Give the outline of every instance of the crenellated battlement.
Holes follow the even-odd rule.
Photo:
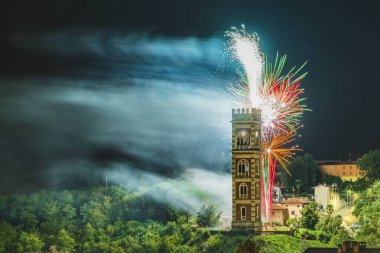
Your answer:
[[[240,109],[232,109],[232,120],[235,121],[259,121],[261,117],[261,111],[260,109],[252,108],[242,108]]]

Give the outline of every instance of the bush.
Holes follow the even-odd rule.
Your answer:
[[[342,244],[343,242],[352,240],[352,238],[349,234],[347,230],[343,228],[340,228],[337,233],[332,236],[330,242],[331,244],[336,245]]]
[[[315,232],[316,238],[317,240],[321,242],[328,243],[330,239],[327,233],[323,231],[319,230]]]
[[[259,247],[252,239],[251,241],[249,237],[248,239],[240,243],[237,248],[236,253],[256,253],[260,252]]]
[[[215,206],[211,205],[203,205],[197,213],[196,221],[199,226],[202,227],[212,227],[218,225],[220,219],[221,213]]]
[[[315,231],[308,229],[304,228],[300,228],[300,230],[299,228],[296,234],[297,237],[308,240],[315,240],[316,238],[316,236]]]

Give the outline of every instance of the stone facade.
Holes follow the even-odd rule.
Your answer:
[[[269,218],[269,223],[273,225],[277,224],[282,226],[286,225],[286,222],[289,218],[288,208],[282,206],[279,204],[273,204],[271,209],[270,220]]]
[[[261,217],[260,202],[261,154],[260,150],[261,140],[261,114],[259,110],[250,108],[244,109],[232,110],[232,229],[250,229],[256,231],[261,231]]]

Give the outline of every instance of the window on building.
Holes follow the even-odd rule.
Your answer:
[[[246,207],[241,207],[241,220],[246,220]]]
[[[247,160],[243,159],[238,162],[238,176],[248,176],[249,174],[249,162]]]
[[[296,206],[299,207],[299,205]]]
[[[271,214],[274,215],[276,213],[273,211],[271,211]]]
[[[345,172],[343,172],[343,175],[345,175]]]
[[[239,197],[243,199],[249,198],[248,197],[248,188],[247,184],[243,183],[241,185],[240,183],[239,190]]]
[[[291,211],[291,215],[295,215],[295,211]]]

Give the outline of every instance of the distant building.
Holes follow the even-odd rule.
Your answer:
[[[285,207],[279,204],[273,204],[271,210],[270,216],[269,223],[273,224],[277,224],[282,226],[286,225],[286,221],[289,219],[289,215],[288,208]]]
[[[301,212],[303,208],[303,207],[309,203],[309,200],[306,198],[300,197],[298,198],[286,198],[282,201],[280,205],[288,209],[289,217],[290,218],[295,218],[297,219],[301,217],[302,216]]]
[[[339,177],[344,181],[356,181],[362,174],[356,163],[352,162],[332,161],[318,161],[317,164],[321,174],[325,174]]]
[[[314,188],[314,196],[315,202],[322,206],[325,211],[328,204],[329,206],[329,204],[333,206],[334,210],[337,210],[344,206],[344,201],[340,199],[338,188],[334,184],[330,186],[328,185],[319,185],[315,187]]]

